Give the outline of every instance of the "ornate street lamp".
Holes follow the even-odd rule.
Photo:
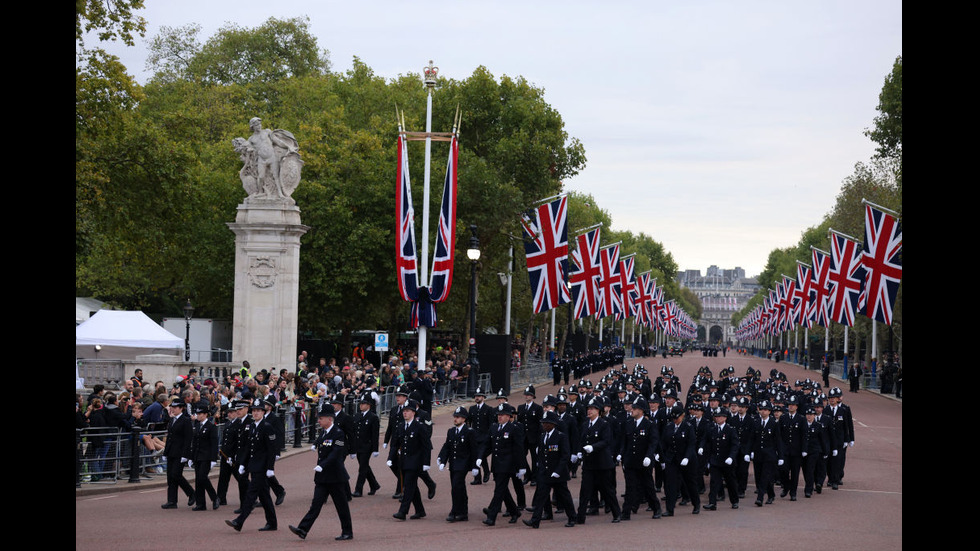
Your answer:
[[[190,322],[193,318],[194,308],[191,304],[189,298],[183,308],[186,325],[185,342],[185,361],[189,361],[190,357],[189,337],[190,329]]]
[[[472,396],[476,393],[477,382],[479,374],[479,363],[476,346],[476,297],[477,287],[476,272],[477,264],[481,255],[476,225],[470,225],[471,237],[467,252],[467,256],[471,261],[470,319],[470,327],[469,352],[467,361],[470,365],[469,375],[467,379],[467,396]]]

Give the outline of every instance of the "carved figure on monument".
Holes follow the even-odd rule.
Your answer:
[[[289,131],[279,129],[275,130],[263,129],[260,118],[254,116],[249,123],[252,134],[248,139],[236,138],[231,141],[244,165],[239,174],[244,188],[248,195],[247,201],[253,199],[276,200],[291,200],[291,195],[298,185],[303,164],[298,151],[298,142]]]

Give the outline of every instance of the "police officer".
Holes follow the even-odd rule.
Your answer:
[[[220,503],[216,492],[209,478],[209,471],[216,463],[218,456],[218,431],[214,424],[209,418],[209,408],[206,402],[198,402],[194,404],[193,411],[197,422],[194,428],[191,443],[191,452],[188,464],[195,471],[196,506],[192,509],[196,511],[206,510],[205,491],[213,504],[213,509],[218,509]]]
[[[656,431],[652,422],[645,417],[646,401],[643,397],[637,397],[629,407],[631,417],[624,423],[624,436],[622,448],[617,455],[617,460],[623,464],[626,493],[621,520],[630,520],[632,512],[637,509],[641,501],[645,499],[654,512],[653,518],[661,518],[660,501],[656,494],[652,473],[654,458],[659,454],[660,444],[660,433]]]
[[[494,478],[494,494],[488,507],[483,510],[487,517],[483,522],[486,526],[493,526],[502,505],[506,507],[510,517],[509,523],[516,523],[521,515],[516,503],[508,488],[512,476],[523,477],[526,472],[526,454],[524,450],[524,436],[522,428],[511,420],[511,415],[516,413],[513,407],[504,401],[497,406],[497,423],[491,429],[489,438],[485,446],[490,448],[492,457],[492,470]],[[482,459],[477,459],[477,467],[482,466]],[[486,455],[481,451],[480,456]]]
[[[581,447],[575,456],[582,461],[582,478],[577,523],[584,524],[589,500],[597,490],[606,504],[612,511],[614,524],[620,522],[621,511],[615,493],[615,464],[611,451],[614,445],[612,429],[608,421],[600,416],[603,406],[598,398],[593,398],[587,405],[588,420],[581,426]]]
[[[268,394],[264,403],[265,412],[265,420],[268,426],[274,430],[276,435],[275,446],[275,460],[279,460],[280,452],[284,448],[285,438],[285,432],[283,420],[275,413],[276,399],[272,394]],[[275,504],[277,506],[283,503],[286,493],[285,489],[273,475],[268,482],[270,488],[276,497]]]
[[[448,465],[451,479],[452,508],[446,519],[447,522],[468,521],[468,499],[466,485],[466,475],[479,476],[479,471],[476,467],[476,461],[480,445],[475,437],[475,431],[465,424],[468,416],[466,408],[460,406],[453,412],[453,427],[448,429],[446,439],[437,457],[439,470],[443,471]]]
[[[167,437],[163,454],[167,459],[167,502],[160,507],[164,509],[177,509],[177,491],[179,487],[188,497],[188,505],[193,506],[196,501],[194,490],[183,474],[184,467],[190,456],[193,431],[193,424],[190,418],[186,413],[186,404],[179,398],[175,398],[168,407],[171,418],[168,424]]]
[[[740,450],[737,430],[727,422],[730,416],[730,412],[723,408],[711,412],[717,426],[708,430],[705,448],[699,448],[699,454],[707,455],[710,473],[710,480],[709,503],[704,509],[711,510],[716,510],[716,499],[721,491],[722,482],[727,487],[731,504],[733,509],[738,509],[739,502],[737,481],[735,475],[735,460]]]
[[[672,409],[667,415],[668,421],[663,430],[660,447],[661,456],[653,458],[662,462],[664,475],[664,486],[666,497],[665,510],[662,516],[667,517],[674,516],[675,505],[679,493],[684,487],[694,505],[693,514],[700,514],[700,500],[695,479],[696,473],[700,475],[695,459],[697,447],[694,427],[685,421],[684,410],[678,406]]]
[[[568,518],[565,527],[574,527],[575,510],[571,495],[567,487],[569,476],[569,463],[571,451],[567,435],[556,429],[560,422],[557,414],[553,411],[547,411],[541,421],[543,435],[537,444],[538,450],[536,456],[538,460],[536,490],[532,499],[532,517],[528,520],[523,520],[524,524],[538,529],[544,507],[553,492],[559,508],[567,513]]]
[[[786,404],[787,412],[782,415],[779,420],[780,426],[780,432],[784,442],[785,462],[782,473],[782,488],[780,497],[790,496],[790,501],[796,501],[803,456],[803,434],[805,421],[798,411],[799,398],[795,393],[787,397]]]
[[[416,519],[424,518],[426,514],[422,500],[418,490],[418,481],[421,473],[426,472],[430,469],[430,465],[432,446],[429,432],[415,417],[420,407],[413,401],[409,401],[403,408],[404,421],[394,437],[388,458],[387,465],[393,467],[395,460],[399,462],[403,484],[403,493],[399,510],[392,516],[399,520],[405,520],[410,507],[414,505],[415,513],[409,518]]]
[[[771,415],[773,406],[769,400],[763,400],[758,407],[760,417],[755,420],[750,454],[753,462],[757,497],[755,504],[758,508],[763,506],[763,495],[767,495],[766,504],[772,504],[775,496],[774,484],[777,468],[784,463],[784,443],[779,429],[779,425]]]
[[[397,432],[404,424],[404,418],[403,411],[407,405],[409,393],[407,386],[403,385],[396,389],[395,395],[396,405],[389,410],[389,419],[383,441],[383,449],[387,449]],[[394,459],[389,466],[396,479],[396,488],[395,492],[392,496],[393,499],[401,499],[403,495],[403,483],[398,455],[394,454]]]
[[[216,489],[220,505],[227,505],[227,491],[232,477],[234,477],[239,491],[239,506],[243,500],[247,487],[247,481],[238,474],[235,460],[239,446],[242,430],[244,426],[243,418],[247,413],[248,402],[243,400],[235,400],[229,405],[228,416],[221,435],[221,442],[219,451],[221,456],[218,484]]]
[[[806,420],[802,427],[803,437],[802,467],[805,485],[804,489],[805,497],[809,499],[812,495],[815,477],[815,470],[818,461],[826,460],[830,450],[830,446],[823,425],[815,420],[816,412],[814,407],[808,406],[805,412]]]
[[[359,412],[352,421],[353,429],[353,440],[350,444],[351,455],[358,461],[358,473],[354,491],[351,497],[361,497],[365,481],[370,485],[369,495],[374,495],[380,487],[371,467],[370,462],[371,457],[377,457],[379,453],[378,446],[380,430],[380,420],[373,410],[374,401],[369,394],[364,394],[359,401]]]
[[[232,520],[225,520],[226,523],[237,531],[241,531],[244,522],[251,513],[257,499],[265,511],[266,523],[259,531],[277,531],[277,518],[269,487],[269,479],[275,476],[274,469],[275,457],[279,450],[279,445],[276,430],[265,418],[265,405],[261,399],[255,399],[251,404],[249,410],[255,426],[249,431],[244,455],[240,456],[239,474],[249,473],[249,486],[239,516]]]
[[[486,444],[489,438],[491,426],[495,421],[495,410],[485,403],[486,395],[484,391],[478,387],[474,396],[475,405],[470,407],[467,417],[467,423],[473,430],[473,438],[476,444],[478,454],[487,454],[477,458],[482,460],[484,473],[482,481],[478,471],[470,485],[479,485],[488,481],[491,473],[490,467],[486,460],[491,450]]]
[[[534,402],[536,395],[534,386],[529,384],[523,393],[526,402],[517,407],[517,422],[524,428],[525,440],[524,444],[531,457],[530,468],[526,479],[521,482],[525,484],[530,483],[533,487],[536,483],[537,444],[540,439],[541,429],[540,421],[544,412],[542,406]]]
[[[314,493],[312,502],[309,510],[297,526],[290,525],[289,529],[302,539],[306,538],[328,497],[333,499],[341,525],[342,534],[334,539],[341,541],[353,539],[352,521],[346,491],[349,486],[349,476],[344,465],[346,453],[346,436],[342,429],[335,423],[335,409],[329,404],[325,404],[318,415],[318,422],[322,430],[313,447],[317,454],[317,463],[314,469]]]

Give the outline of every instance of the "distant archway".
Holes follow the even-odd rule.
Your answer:
[[[697,328],[697,340],[701,342],[706,342],[706,335],[707,333],[705,327],[699,325]]]
[[[720,326],[715,325],[710,328],[709,333],[709,338],[708,342],[711,344],[716,344],[723,341],[724,336],[724,332]]]

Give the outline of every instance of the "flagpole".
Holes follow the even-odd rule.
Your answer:
[[[572,233],[576,236],[602,226],[602,223],[598,223],[578,230]]]
[[[513,245],[511,245],[509,249],[509,255],[506,288],[506,303],[505,326],[505,335],[511,335],[511,318],[512,296],[512,284],[513,262]]]
[[[552,308],[551,311],[550,337],[550,348],[553,352],[555,350],[556,338],[555,324],[556,322],[556,308]]]
[[[871,206],[879,210],[884,211],[891,214],[897,218],[899,218],[899,214],[895,211],[881,206],[866,200],[862,198],[862,204],[866,204]]]
[[[548,202],[563,196],[567,194],[563,193],[562,193],[553,196],[538,200],[533,202],[532,205],[536,205],[536,204]]]
[[[422,233],[421,238],[421,284],[427,287],[431,286],[428,277],[428,247],[429,211],[430,195],[432,108],[432,96],[436,82],[435,78],[437,69],[431,59],[424,72],[425,76],[424,84],[427,90],[426,126],[423,193]],[[426,365],[427,337],[427,327],[420,324],[418,328],[419,344],[417,369],[424,369]]]

